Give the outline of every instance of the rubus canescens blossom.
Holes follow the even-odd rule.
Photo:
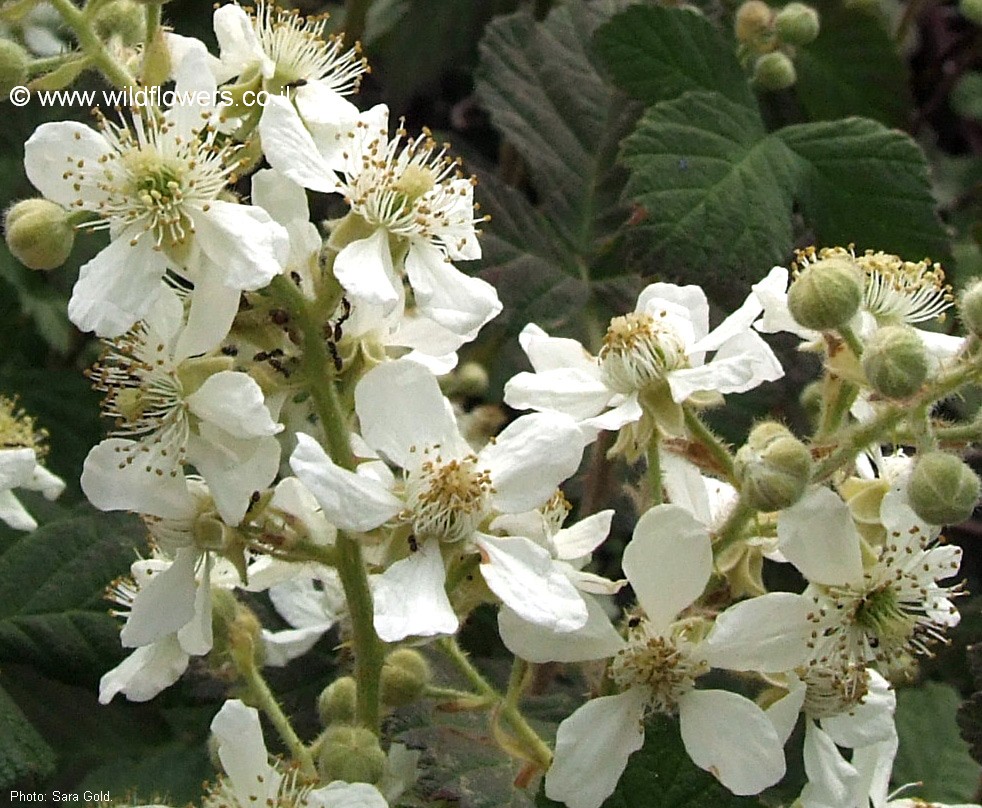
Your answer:
[[[516,408],[561,412],[575,418],[587,431],[616,430],[640,419],[645,409],[672,409],[695,396],[708,393],[721,394],[743,392],[784,375],[776,356],[751,327],[763,309],[753,294],[715,329],[709,331],[709,304],[700,287],[655,283],[641,291],[635,311],[612,319],[597,357],[590,355],[577,340],[550,337],[535,324],[526,325],[519,340],[535,371],[516,374],[505,387],[505,402]],[[678,422],[678,417],[660,418],[663,423]],[[715,352],[707,362],[707,352]]]
[[[418,310],[424,316],[456,334],[472,339],[480,328],[498,314],[502,308],[495,289],[485,281],[460,273],[450,261],[478,259],[481,254],[475,223],[473,191],[474,179],[461,176],[457,162],[426,131],[420,137],[406,139],[403,131],[388,137],[388,108],[380,104],[360,116],[355,126],[337,138],[336,150],[325,156],[308,131],[292,118],[274,119],[267,115],[260,124],[269,165],[308,189],[342,193],[351,211],[332,236],[339,249],[333,267],[336,278],[347,293],[364,302],[380,306],[386,314],[399,307],[403,274],[408,278]]]
[[[448,401],[441,395],[435,378],[422,366],[404,359],[379,365],[364,376],[355,390],[355,405],[365,443],[402,471],[399,480],[379,462],[364,463],[354,472],[337,466],[311,437],[301,434],[290,462],[294,471],[319,501],[328,520],[344,531],[365,532],[386,524],[396,529],[391,549],[395,560],[374,580],[375,626],[380,638],[391,643],[411,635],[453,634],[459,623],[444,590],[446,571],[444,553],[481,554],[480,572],[489,587],[502,601],[528,620],[566,632],[582,626],[587,618],[587,607],[564,572],[554,566],[550,553],[527,538],[490,536],[485,529],[496,514],[524,512],[547,501],[559,483],[575,472],[583,452],[579,431],[570,419],[541,415],[521,417],[477,453],[462,438]]]
[[[176,106],[157,117],[156,111],[133,110],[130,122],[101,119],[99,130],[74,122],[43,123],[25,144],[25,168],[30,181],[51,201],[94,218],[82,226],[109,230],[110,244],[82,267],[69,304],[69,317],[80,329],[104,336],[119,336],[145,315],[160,295],[165,272],[172,269],[194,284],[189,353],[215,348],[227,332],[238,306],[241,291],[262,288],[279,272],[287,250],[286,233],[262,208],[234,203],[220,197],[237,169],[236,147],[220,136],[211,118],[212,109],[193,105]],[[215,88],[204,48],[189,48],[176,72],[176,93],[213,95]]]
[[[228,357],[187,357],[180,349],[185,328],[182,302],[173,291],[165,288],[146,318],[123,336],[108,342],[106,352],[90,373],[97,388],[105,393],[104,412],[117,422],[112,436],[89,451],[80,481],[89,500],[101,510],[129,510],[168,518],[187,509],[188,496],[183,466],[193,464],[209,484],[224,520],[235,526],[244,516],[252,492],[266,487],[276,476],[281,450],[275,435],[283,428],[273,420],[259,385],[247,374],[231,370]]]
[[[0,451],[0,520],[16,530],[33,531],[37,526],[37,522],[15,496],[12,489],[19,488],[41,492],[46,499],[53,500],[61,494],[65,487],[64,482],[40,464],[46,450],[44,439],[47,434],[37,428],[34,419],[18,409],[15,401],[0,395],[0,439],[3,447]]]
[[[701,596],[712,574],[713,560],[710,536],[705,526],[679,505],[659,505],[643,514],[623,555],[623,567],[644,614],[629,620],[628,634],[611,662],[610,675],[623,692],[589,701],[558,726],[555,759],[546,777],[546,795],[573,808],[596,808],[613,792],[631,754],[644,744],[643,718],[649,711],[679,716],[683,742],[694,763],[711,772],[734,794],[754,794],[777,782],[785,774],[783,739],[764,711],[750,700],[729,691],[697,689],[695,682],[714,668],[775,673],[792,669],[808,658],[808,600],[792,593],[771,593],[735,604],[717,616],[714,623],[697,616],[686,617],[684,611]]]

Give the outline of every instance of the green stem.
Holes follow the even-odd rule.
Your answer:
[[[303,775],[315,781],[317,777],[317,772],[311,753],[299,738],[261,673],[253,662],[240,665],[240,672],[248,689],[249,700],[258,706],[267,716],[275,728],[294,759],[299,764]],[[247,658],[252,659],[251,648]]]
[[[459,646],[454,638],[445,638],[438,641],[438,646],[457,667],[478,693],[499,705],[501,717],[505,719],[510,726],[515,739],[519,741],[529,758],[544,770],[550,766],[552,761],[552,753],[548,746],[528,723],[518,708],[517,701],[520,691],[509,686],[509,698],[501,696],[498,692],[473,665]],[[512,668],[512,680],[516,675],[516,667]]]
[[[683,408],[685,423],[692,437],[704,447],[714,460],[729,482],[735,483],[734,465],[733,456],[724,444],[706,425],[698,415],[691,408]]]
[[[652,506],[656,506],[662,504],[664,500],[662,474],[661,470],[659,437],[656,433],[652,435],[647,448],[647,472],[651,497]]]
[[[338,567],[338,553],[337,548],[304,540],[294,542],[287,548],[275,551],[272,555],[283,560],[300,563],[305,562],[313,562],[332,567]]]
[[[57,10],[63,21],[74,33],[82,49],[91,59],[94,67],[98,68],[113,85],[120,87],[137,86],[137,81],[130,71],[115,60],[95,33],[85,15],[69,0],[49,0],[50,4]]]
[[[145,10],[146,30],[145,44],[148,49],[150,44],[154,39],[161,24],[162,16],[162,2],[152,2],[147,5]]]
[[[373,603],[360,543],[355,539],[339,531],[335,545],[337,570],[345,593],[351,621],[357,683],[357,711],[359,722],[377,734],[380,730],[380,679],[384,656],[384,647],[374,629]],[[271,283],[270,290],[289,313],[291,321],[301,332],[303,347],[301,366],[306,386],[310,392],[323,427],[332,459],[343,468],[353,470],[356,465],[348,437],[347,420],[342,410],[334,384],[334,368],[328,357],[320,323],[314,315],[307,301],[292,281],[280,274]]]
[[[717,555],[741,538],[746,525],[757,511],[747,503],[741,495],[735,507],[717,533],[713,543],[713,552]]]
[[[843,340],[857,359],[861,358],[863,351],[863,347],[857,336],[851,327],[845,325],[838,328],[838,331]]]
[[[423,694],[428,698],[447,700],[473,700],[476,698],[485,698],[487,697],[477,695],[469,691],[461,690],[450,688],[431,686],[427,686]]]
[[[529,663],[517,656],[514,658],[504,699],[504,703],[517,707],[528,680],[528,675],[530,671]]]
[[[71,62],[83,60],[87,58],[76,53],[61,53],[52,56],[39,58],[32,60],[28,65],[28,75],[32,77],[52,71]]]

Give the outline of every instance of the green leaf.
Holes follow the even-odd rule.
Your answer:
[[[821,31],[816,41],[799,49],[795,58],[797,74],[796,92],[800,103],[809,118],[813,120],[830,120],[854,115],[875,119],[888,126],[903,128],[907,126],[913,111],[906,65],[878,17],[856,9],[849,8],[838,0],[827,0],[816,4],[821,20]]]
[[[893,771],[893,779],[896,784],[921,781],[924,787],[918,790],[918,796],[926,800],[954,803],[969,802],[974,796],[982,769],[969,755],[967,745],[959,735],[955,717],[960,701],[958,693],[950,686],[934,682],[927,682],[916,688],[898,691],[896,721],[900,743]]]
[[[958,114],[965,118],[976,121],[982,121],[982,71],[970,71],[963,74],[952,89],[949,98],[951,105]]]
[[[950,257],[948,237],[936,213],[927,164],[923,152],[907,135],[864,118],[849,118],[838,121],[805,124],[783,128],[775,134],[801,158],[805,174],[798,196],[804,207],[806,219],[814,229],[819,240],[826,245],[855,243],[858,247],[880,249],[914,260],[929,256],[941,261]]]
[[[76,683],[92,683],[121,657],[117,623],[108,613],[108,605],[103,599],[106,586],[116,577],[126,572],[135,555],[133,548],[144,543],[145,529],[137,518],[121,514],[85,514],[50,523],[4,546],[0,558],[0,663],[30,663],[54,678]]]
[[[736,103],[751,107],[756,106],[746,75],[734,55],[735,46],[704,16],[689,9],[654,6],[635,6],[626,10],[598,29],[595,38],[596,49],[618,85],[638,99],[648,104],[674,99],[688,91],[714,91]]]
[[[488,361],[496,387],[513,374],[521,355],[516,336],[532,320],[548,330],[584,338],[586,334],[568,329],[574,320],[581,328],[610,297],[630,307],[637,290],[624,249],[621,231],[631,212],[620,200],[626,174],[616,163],[617,145],[634,124],[640,109],[604,80],[593,63],[590,44],[595,29],[623,4],[612,0],[590,3],[573,0],[554,9],[542,23],[524,11],[492,21],[481,44],[481,60],[477,75],[477,93],[517,159],[509,167],[512,174],[525,175],[531,187],[519,191],[494,178],[482,176],[477,192],[483,210],[492,214],[482,240],[481,275],[496,286],[506,309],[486,328],[473,356]]]
[[[663,716],[658,716],[646,724],[644,746],[632,755],[615,791],[603,804],[602,808],[746,808],[760,805],[756,798],[734,796],[713,777],[693,764],[686,753],[675,721]],[[549,799],[541,792],[536,802],[538,808],[552,808],[563,804]]]
[[[924,153],[905,135],[870,120],[856,118],[791,126],[767,135],[757,112],[712,93],[687,93],[676,101],[658,103],[646,112],[634,134],[624,142],[623,161],[632,171],[625,193],[645,210],[637,229],[645,237],[652,257],[667,272],[699,281],[709,275],[720,288],[732,291],[758,279],[769,266],[786,258],[794,244],[792,224],[796,202],[802,207],[806,224],[819,244],[881,249],[916,260],[927,255],[944,261],[949,253],[947,237],[935,210]]]
[[[792,152],[779,141],[765,134],[758,112],[713,93],[687,93],[678,100],[657,104],[646,112],[635,132],[624,143],[623,160],[632,172],[625,193],[645,209],[645,217],[637,229],[646,236],[650,252],[669,274],[696,279],[708,275],[718,281],[728,277],[745,289],[748,281],[757,280],[771,265],[782,260],[792,245],[791,209],[802,166]]]
[[[0,789],[6,790],[13,784],[26,778],[41,779],[51,774],[55,765],[54,753],[45,741],[35,730],[14,701],[4,689],[0,686]]]

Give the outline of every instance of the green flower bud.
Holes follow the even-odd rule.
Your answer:
[[[352,722],[356,716],[357,696],[357,682],[352,676],[345,676],[336,680],[323,690],[318,699],[317,706],[319,716],[323,726],[328,727],[332,725]]]
[[[4,226],[6,242],[11,253],[28,268],[39,270],[50,270],[60,266],[66,261],[73,247],[74,231],[63,208],[55,203],[44,199],[25,199],[12,206],[7,213]]]
[[[982,0],[960,0],[959,6],[959,10],[964,17],[976,25],[982,26]]]
[[[734,24],[735,35],[738,41],[744,44],[752,44],[765,38],[770,34],[774,13],[770,6],[762,0],[748,0],[737,9]]]
[[[767,91],[780,91],[792,87],[796,82],[797,78],[795,66],[789,57],[781,51],[773,51],[759,57],[754,66],[753,81],[756,86]]]
[[[788,307],[795,320],[804,327],[820,331],[832,330],[847,323],[857,312],[862,301],[863,291],[858,271],[851,262],[843,259],[830,258],[817,261],[803,269],[788,290]]]
[[[982,336],[982,278],[969,285],[963,293],[959,301],[959,312],[961,321],[968,331],[978,337]]]
[[[135,0],[110,0],[112,1],[100,7],[95,15],[93,22],[96,31],[102,39],[109,39],[114,36],[118,36],[125,45],[132,46],[142,42],[146,35],[146,18],[145,9]]]
[[[6,39],[0,39],[0,100],[4,100],[14,87],[26,84],[28,77],[28,65],[30,57],[26,50],[17,43]]]
[[[801,498],[809,482],[812,470],[812,459],[809,449],[784,426],[775,422],[765,422],[753,428],[746,443],[736,454],[734,469],[742,497],[753,507],[762,511],[776,511],[790,506]]]
[[[775,26],[778,37],[784,43],[797,46],[809,44],[817,38],[820,29],[819,16],[814,8],[799,2],[792,2],[779,11],[775,18]]]
[[[484,366],[476,362],[470,361],[464,363],[452,372],[439,379],[441,389],[446,396],[477,397],[483,396],[487,392],[489,385],[489,378],[488,373]]]
[[[804,387],[799,396],[799,403],[809,419],[812,423],[817,424],[820,417],[823,397],[823,384],[819,381],[813,381]]]
[[[862,358],[862,366],[868,380],[875,391],[889,398],[907,398],[920,389],[928,374],[928,357],[922,341],[911,327],[904,325],[882,327],[867,341]]]
[[[319,774],[324,782],[339,780],[350,783],[362,782],[372,784],[380,782],[384,774],[386,763],[386,757],[375,734],[363,727],[343,726],[337,725],[326,730],[319,752],[317,764]]]
[[[394,707],[404,706],[420,698],[432,679],[430,668],[425,658],[417,651],[407,648],[402,648],[394,651],[386,657],[381,673],[381,699],[386,705]]]
[[[936,451],[922,455],[917,460],[908,482],[907,492],[910,505],[920,518],[932,525],[957,524],[969,519],[980,496],[980,481],[974,471],[958,457],[944,452]]]

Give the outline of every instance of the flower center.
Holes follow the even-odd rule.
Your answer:
[[[655,316],[639,312],[632,312],[612,319],[605,335],[599,357],[603,379],[609,388],[624,395],[636,392],[664,379],[665,373],[688,365],[685,340],[667,320],[667,312],[662,311]]]
[[[857,625],[869,634],[877,636],[881,642],[894,643],[898,641],[902,643],[911,635],[916,624],[915,618],[904,610],[898,600],[897,592],[888,584],[869,593],[858,602],[853,619]]]
[[[16,400],[0,395],[0,449],[10,449],[29,448],[34,450],[36,458],[40,460],[47,452],[47,447],[45,441],[48,433],[36,427],[35,419],[29,416],[18,408]]]
[[[288,767],[277,759],[268,777],[279,781],[274,794],[269,794],[273,789],[271,784],[266,782],[267,777],[257,772],[255,785],[251,788],[247,787],[247,793],[241,793],[226,776],[220,776],[216,784],[212,786],[202,802],[203,808],[305,808],[323,805],[321,801],[311,802],[308,797],[315,786],[300,777],[297,767]]]
[[[629,631],[628,646],[618,652],[611,662],[610,673],[615,682],[623,688],[640,687],[647,691],[649,708],[656,712],[671,714],[676,712],[680,698],[694,688],[695,680],[710,669],[705,661],[694,656],[694,643],[686,637],[684,630],[670,634],[652,633],[646,624],[642,623]]]
[[[868,683],[865,668],[857,666],[851,666],[840,670],[820,667],[812,667],[806,670],[802,678],[806,685],[806,692],[803,710],[809,716],[816,719],[840,715],[851,710],[862,702],[868,692]]]
[[[418,470],[409,474],[406,481],[406,497],[408,506],[404,516],[412,525],[414,532],[419,539],[433,537],[445,541],[456,541],[467,538],[478,528],[486,513],[488,496],[493,490],[489,471],[477,468],[477,455],[446,461],[438,454],[434,457],[425,456]]]

